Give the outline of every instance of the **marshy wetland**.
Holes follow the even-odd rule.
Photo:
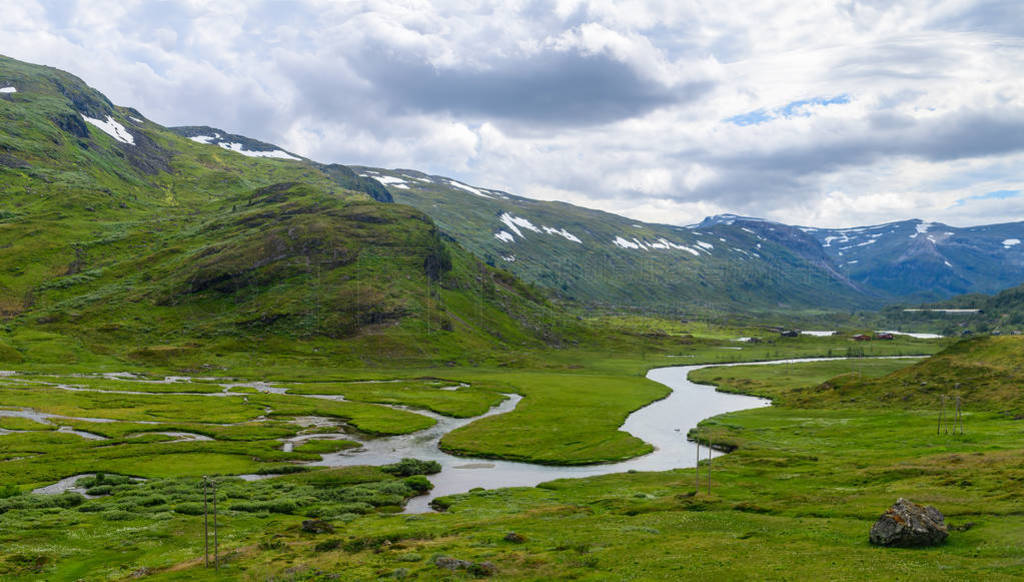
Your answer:
[[[936,410],[927,386],[901,407],[887,401],[885,385],[927,382],[937,364],[947,374],[984,351],[992,366],[1018,347],[1018,338],[1000,338],[997,343],[929,360],[863,358],[705,368],[698,362],[725,363],[715,346],[693,348],[690,366],[674,366],[686,353],[632,359],[591,356],[583,370],[446,370],[445,379],[429,378],[422,371],[365,378],[332,377],[322,382],[214,378],[164,381],[161,375],[138,372],[136,378],[34,371],[2,377],[5,413],[1,416],[5,497],[0,503],[6,578],[115,579],[143,571],[159,580],[218,576],[201,566],[201,476],[210,475],[219,482],[222,576],[264,579],[293,568],[305,580],[333,571],[365,580],[396,572],[423,579],[437,578],[436,556],[496,564],[499,578],[624,577],[659,579],[699,571],[730,577],[755,573],[750,560],[680,561],[673,555],[744,550],[766,572],[809,574],[826,561],[834,571],[881,579],[886,573],[866,539],[866,526],[895,496],[909,495],[941,507],[954,527],[974,523],[939,550],[897,551],[903,574],[924,566],[1010,579],[1022,558],[1015,541],[1023,530],[1015,478],[1024,441],[1016,420],[993,405],[1007,370],[994,367],[968,409],[966,435],[935,434]],[[670,451],[679,468],[641,465],[668,448],[647,455],[657,438],[630,431],[630,420],[673,402],[667,386],[643,377],[650,368],[655,380],[683,381],[717,384],[720,390],[774,400],[775,405],[715,415],[688,431],[684,418],[672,416],[670,442],[685,446],[688,437],[732,452],[714,459],[711,493],[694,494],[693,454]],[[535,467],[528,487],[493,488],[512,483],[445,481],[446,474],[499,474],[490,466]],[[373,443],[417,442],[424,462],[405,466]],[[816,338],[795,340],[783,356],[823,356],[838,343]],[[76,474],[89,474],[78,483],[83,494],[33,495],[31,491]],[[893,355],[942,349],[932,341],[883,346]],[[304,533],[298,524],[315,516],[334,525],[334,534]],[[584,408],[570,411],[543,404],[574,397]],[[774,346],[738,352],[753,361],[780,349]],[[103,437],[100,441],[53,430],[61,425]],[[362,447],[374,462],[390,469],[354,464]],[[430,496],[443,511],[415,516]],[[440,438],[440,466],[431,468],[429,451]],[[476,457],[449,456],[471,442]],[[694,389],[720,397],[735,397],[702,384]],[[502,541],[513,530],[524,542]],[[261,475],[254,482],[231,475]],[[582,400],[574,389],[594,395]],[[793,566],[798,554],[809,561]]]

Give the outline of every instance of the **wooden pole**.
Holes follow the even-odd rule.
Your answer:
[[[215,568],[219,571],[219,555],[218,532],[217,509],[217,492],[216,483],[214,483],[212,487],[213,499],[213,515],[214,535],[215,557]]]
[[[939,417],[938,424],[937,434],[941,434],[942,423],[943,419],[943,415],[945,406],[946,396],[942,394],[941,401]]]
[[[707,492],[710,496],[711,490],[711,480],[712,458],[712,449],[709,441],[708,450],[708,456],[707,479]]]
[[[959,425],[960,435],[964,434],[963,425],[963,419],[962,412],[961,399],[958,394],[956,397],[956,421]],[[954,426],[954,431],[956,428],[956,423]]]
[[[209,567],[209,563],[208,522],[208,501],[207,503],[208,494],[207,496],[208,483],[207,479],[204,475],[203,482],[204,504],[204,563],[205,567]]]
[[[696,453],[695,478],[695,495],[699,494],[700,482],[699,473],[700,451],[700,445],[698,440],[696,443]]]

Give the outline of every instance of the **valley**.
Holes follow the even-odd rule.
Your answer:
[[[1024,398],[1019,390],[1024,337],[1009,333],[1021,319],[1019,284],[1024,280],[1023,222],[961,228],[914,220],[840,229],[802,227],[723,214],[689,226],[649,223],[568,204],[536,200],[419,171],[317,162],[273,144],[208,126],[165,127],[58,69],[1,58],[0,111],[0,578],[14,580],[365,580],[398,579],[594,580],[755,579],[893,579],[1015,579],[1023,565],[1021,504]],[[923,549],[877,548],[866,540],[871,523],[900,496],[940,507],[952,532],[945,546]],[[216,499],[216,568],[207,565],[205,527]],[[942,423],[954,398],[964,406],[959,432]]]

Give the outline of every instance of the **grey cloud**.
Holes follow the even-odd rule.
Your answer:
[[[1022,7],[1019,0],[993,0],[972,3],[967,9],[955,16],[947,17],[932,24],[935,28],[962,31],[983,31],[1015,36],[1024,36],[1024,18],[1022,18]]]
[[[483,70],[465,69],[435,69],[426,63],[384,56],[364,58],[354,66],[396,113],[406,114],[447,112],[459,117],[504,119],[527,123],[573,126],[601,124],[642,115],[660,107],[689,102],[707,93],[713,86],[708,82],[698,82],[671,88],[645,78],[627,65],[603,55],[583,55],[575,53],[548,52],[528,59],[511,59]]]
[[[699,162],[718,169],[718,178],[703,185],[694,192],[679,193],[676,197],[682,200],[714,199],[720,203],[736,207],[751,206],[769,208],[784,200],[800,200],[817,191],[817,176],[854,166],[866,167],[887,157],[910,157],[936,162],[1007,154],[1024,150],[1024,109],[996,115],[989,112],[961,112],[926,121],[901,116],[875,114],[866,128],[850,127],[846,136],[829,141],[815,141],[769,151],[716,154],[700,150],[692,150],[675,154],[676,159]]]
[[[870,118],[869,132],[850,131],[846,139],[841,138],[831,142],[813,142],[762,154],[739,154],[713,159],[717,164],[728,165],[736,164],[746,168],[767,170],[781,168],[800,174],[831,171],[843,166],[868,164],[884,156],[910,156],[932,161],[942,161],[990,155],[999,155],[1024,150],[1024,110],[1004,112],[997,116],[990,112],[962,112],[924,121],[904,116],[875,114]]]

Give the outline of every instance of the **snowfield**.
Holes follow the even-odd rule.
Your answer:
[[[510,233],[506,231],[502,230],[494,234],[495,238],[504,242],[515,242],[515,237]]]
[[[0,93],[5,93],[9,94],[13,93],[17,93],[17,89],[15,87],[11,86],[8,86],[0,88]]]
[[[201,135],[188,138],[195,142],[208,145],[217,145],[224,149],[250,157],[258,157],[282,159],[295,160],[300,160],[300,158],[293,156],[279,149],[275,150],[264,151],[246,150],[241,143],[230,142],[222,141],[220,134],[214,134],[214,136],[209,136]]]
[[[243,145],[239,143],[234,143],[220,142],[218,145],[223,148],[249,157],[259,157],[294,160],[300,160],[300,158],[291,155],[281,150],[261,151],[248,150],[244,149]]]
[[[580,239],[563,228],[559,229],[546,226],[542,226],[543,231],[548,234],[552,234],[561,236],[566,239],[570,241],[582,244],[582,242]]]
[[[406,181],[397,177],[381,175],[374,176],[367,176],[377,181],[385,186],[389,186],[401,189],[410,189],[410,188]]]
[[[478,196],[486,198],[494,198],[478,189],[468,185],[452,180],[448,180],[448,182],[452,187],[458,188],[471,193]]]
[[[119,142],[134,146],[134,137],[127,131],[125,127],[118,122],[112,117],[108,115],[105,121],[82,115],[83,119],[87,122],[93,125]]]
[[[520,217],[516,217],[506,212],[501,215],[500,220],[504,224],[517,235],[521,237],[523,236],[522,231],[518,228],[521,227],[536,232],[541,232],[540,229],[533,224],[527,219]]]
[[[631,241],[619,236],[617,236],[612,242],[616,246],[626,249],[644,250],[657,249],[665,250],[672,249],[685,251],[699,257],[700,253],[695,249],[687,246],[674,243],[664,238],[659,238],[653,243],[639,240],[634,236]]]
[[[640,249],[641,247],[638,243],[632,242],[625,239],[620,236],[615,236],[617,237],[613,240],[613,244],[622,248],[633,249]]]

